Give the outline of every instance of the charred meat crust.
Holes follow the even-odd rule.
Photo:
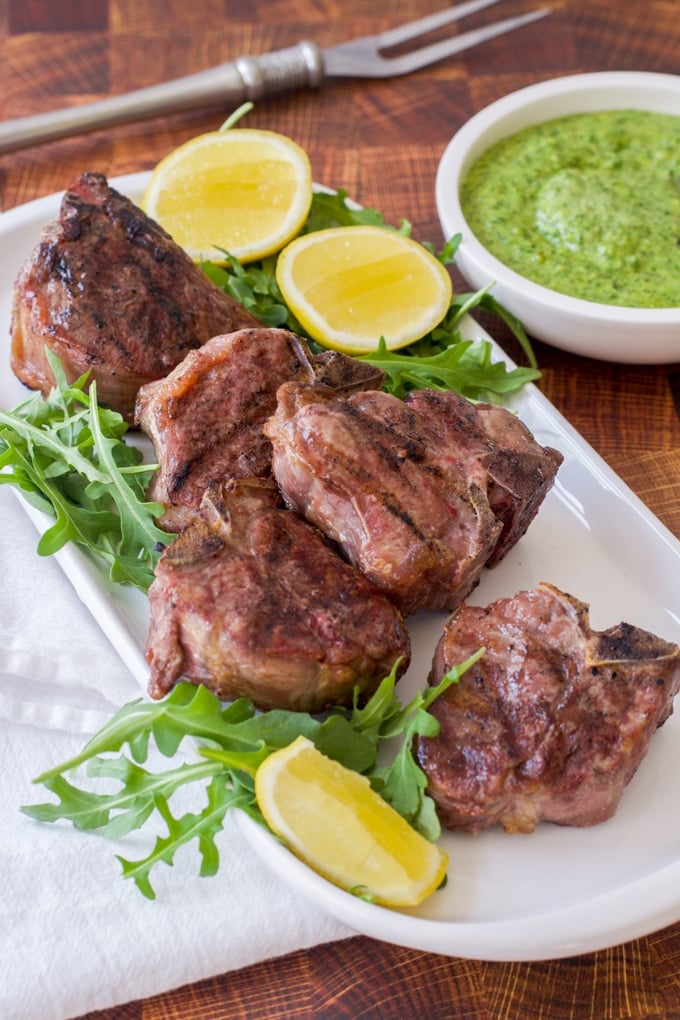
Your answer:
[[[544,582],[532,591],[523,591],[483,608],[465,605],[449,621],[434,656],[430,682],[437,682],[450,667],[483,645],[487,650],[477,664],[435,702],[431,710],[441,725],[437,737],[418,739],[417,756],[428,778],[428,786],[444,827],[475,832],[500,823],[507,832],[531,832],[542,819],[563,825],[590,826],[613,816],[624,790],[646,754],[653,732],[671,715],[673,698],[680,687],[680,648],[626,622],[600,632],[590,629],[588,605]]]
[[[420,389],[408,395],[406,403],[419,411],[430,424],[447,456],[455,456],[464,464],[469,477],[477,477],[487,496],[491,509],[504,526],[487,563],[487,567],[497,564],[525,533],[552,485],[563,457],[559,451],[539,444],[521,419],[505,408],[485,403],[474,404],[455,393]]]
[[[204,491],[231,477],[263,477],[270,474],[271,448],[261,429],[275,406],[278,386],[291,377],[313,380],[314,372],[306,344],[289,331],[259,327],[213,337],[198,350],[190,352],[168,376],[141,388],[137,397],[135,421],[152,439],[159,469],[154,478],[149,496],[165,505],[178,504],[199,507]]]
[[[338,543],[347,558],[388,594],[406,616],[422,609],[454,609],[477,585],[483,566],[497,562],[524,533],[553,481],[562,458],[556,451],[542,448],[523,424],[507,411],[484,404],[481,411],[462,397],[450,405],[445,398],[456,395],[424,390],[411,394],[405,402],[385,393],[368,391],[344,397],[291,382],[279,389],[277,410],[263,430],[273,443],[273,471],[288,503]],[[513,458],[520,462],[512,474],[509,465]]]
[[[383,384],[384,373],[343,354],[313,355],[305,340],[285,329],[260,327],[240,330],[212,338],[199,349],[191,352],[164,379],[142,386],[137,397],[135,421],[152,439],[159,467],[149,495],[165,505],[200,506],[204,491],[230,478],[265,477],[271,475],[271,444],[262,427],[276,409],[277,391],[282,383],[293,380],[333,387],[333,392],[345,392]]]
[[[164,376],[190,351],[216,334],[260,324],[251,314],[218,289],[165,232],[139,208],[108,185],[105,176],[95,173],[83,173],[63,196],[59,220],[46,227],[34,251],[21,268],[14,285],[12,322],[11,367],[20,380],[47,395],[54,382],[45,354],[46,346],[59,356],[70,381],[89,369],[97,383],[99,400],[132,420],[137,391],[142,384]]]
[[[409,635],[397,610],[359,572],[343,561],[323,537],[299,517],[282,507],[273,480],[235,480],[205,496],[201,510],[185,518],[186,528],[162,555],[150,593],[151,622],[146,653],[151,669],[149,692],[154,699],[162,697],[181,679],[204,684],[222,698],[250,697],[260,709],[281,708],[317,712],[334,705],[351,705],[354,686],[359,686],[362,698],[369,695],[399,659],[399,676],[408,665],[410,649]]]

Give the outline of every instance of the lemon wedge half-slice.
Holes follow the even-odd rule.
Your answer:
[[[368,224],[320,230],[297,237],[287,245],[279,255],[276,271],[277,282],[288,305],[310,336],[326,347],[350,354],[363,354],[375,350],[382,336],[389,350],[405,346],[425,335],[441,321],[449,308],[452,295],[452,279],[443,264],[423,246],[396,231]]]
[[[438,888],[445,876],[448,862],[447,855],[415,830],[371,788],[368,779],[322,754],[309,739],[301,736],[286,747],[272,753],[258,768],[255,778],[256,799],[267,824],[289,849],[315,871],[343,889],[364,893],[377,903],[393,907],[417,905]]]
[[[245,263],[279,251],[298,232],[308,216],[312,198],[311,162],[304,150],[288,137],[271,131],[251,129],[231,129],[203,134],[188,141],[162,159],[153,170],[142,200],[144,211],[159,223],[194,260],[209,259],[219,262],[224,260],[222,248]]]

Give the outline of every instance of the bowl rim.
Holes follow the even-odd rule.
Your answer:
[[[470,259],[488,266],[490,276],[497,282],[515,290],[520,290],[526,300],[555,311],[557,302],[561,312],[580,318],[606,321],[610,326],[620,322],[632,325],[667,326],[680,320],[680,305],[663,308],[645,308],[600,303],[568,295],[535,282],[512,269],[496,257],[479,241],[467,222],[459,202],[459,185],[469,163],[488,147],[482,146],[471,154],[476,144],[507,116],[559,96],[585,96],[624,88],[636,91],[638,100],[652,92],[666,91],[670,95],[677,94],[680,110],[680,75],[641,71],[606,71],[579,73],[548,79],[513,91],[482,108],[459,128],[446,146],[439,162],[435,180],[435,197],[440,220],[446,232],[452,233],[445,223],[446,219],[454,219],[462,235],[460,245],[461,254],[467,253]],[[618,107],[614,95],[602,109],[633,108],[631,100]],[[553,117],[540,116],[529,123],[538,123]],[[653,112],[647,104],[635,107]],[[509,130],[510,135],[522,128],[516,127]]]

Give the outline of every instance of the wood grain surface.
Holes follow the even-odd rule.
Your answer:
[[[468,20],[471,26],[548,3],[554,10],[548,19],[403,79],[335,82],[314,93],[296,93],[258,103],[249,124],[291,134],[309,152],[316,181],[346,188],[360,202],[380,208],[389,220],[409,217],[417,239],[442,241],[432,190],[437,163],[451,134],[483,105],[519,87],[562,74],[599,70],[645,70],[677,73],[680,68],[680,5],[674,0],[509,0]],[[487,963],[431,955],[358,937],[272,961],[139,1002],[89,1015],[92,1020],[225,1020],[229,1018],[454,1018],[464,1020],[656,1020],[680,1018],[680,928],[679,924],[625,945],[582,957],[538,963]],[[195,71],[246,53],[260,53],[311,37],[323,46],[381,29],[447,5],[439,0],[271,0],[0,0],[0,117],[9,118],[93,100]],[[680,364],[650,367],[607,364],[566,354],[537,342],[542,390],[672,531],[680,537]],[[151,168],[168,150],[199,132],[216,128],[230,110],[212,108],[44,145],[0,158],[0,207],[4,210],[41,195],[62,190],[82,169],[98,170],[112,176]],[[494,324],[496,338],[516,355],[508,336]]]

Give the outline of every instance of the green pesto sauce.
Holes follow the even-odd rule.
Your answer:
[[[616,110],[565,116],[526,129],[494,145],[474,163],[461,188],[460,198],[465,218],[478,239],[503,263],[535,282],[571,296],[606,304],[655,308],[680,306],[680,116],[631,110]]]

